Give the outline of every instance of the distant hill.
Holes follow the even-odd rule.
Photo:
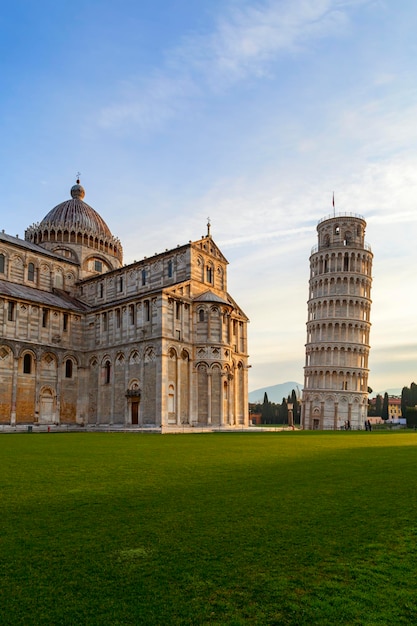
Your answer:
[[[281,403],[283,398],[291,394],[293,389],[296,391],[297,395],[301,395],[303,384],[292,381],[262,388],[252,391],[248,394],[250,403],[262,403],[266,391],[269,402]],[[398,388],[391,388],[386,390],[377,392],[372,392],[369,397],[372,398],[378,395],[384,396],[385,392],[387,392],[389,396],[401,396],[402,389]]]
[[[259,389],[249,392],[249,402],[254,403],[262,403],[266,391],[269,402],[281,403],[283,398],[287,398],[291,393],[293,389],[296,391],[297,395],[301,394],[302,384],[292,381],[287,382]]]
[[[378,396],[376,395],[380,395],[383,397],[386,392],[390,396],[401,396],[402,392],[402,388],[391,388],[383,391],[373,392],[370,395],[372,398]]]

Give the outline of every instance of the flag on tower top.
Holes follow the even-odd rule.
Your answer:
[[[333,196],[332,201],[333,209],[335,206],[334,193],[333,191]]]

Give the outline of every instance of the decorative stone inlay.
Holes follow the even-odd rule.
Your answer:
[[[0,348],[0,358],[5,359],[9,354],[9,353],[8,349],[3,346],[1,347]]]

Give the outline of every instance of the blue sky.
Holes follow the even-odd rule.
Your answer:
[[[417,262],[417,74],[417,5],[414,0],[215,0],[177,0],[23,1],[18,0],[3,7],[0,17],[0,116],[1,226],[8,234],[23,236],[26,226],[41,220],[52,207],[69,197],[69,190],[79,170],[87,201],[100,213],[123,244],[126,263],[201,237],[206,231],[207,216],[211,219],[213,236],[230,262],[228,279],[229,291],[249,316],[250,390],[290,380],[303,382],[310,250],[316,242],[316,223],[332,211],[332,195],[335,191],[336,211],[360,213],[368,222],[366,238],[375,252],[369,385],[376,391],[401,387],[417,380],[416,266]]]

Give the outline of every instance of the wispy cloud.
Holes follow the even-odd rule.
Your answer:
[[[251,77],[255,78],[264,76],[271,72],[273,63],[281,54],[301,53],[311,40],[340,34],[347,27],[349,10],[366,0],[270,0],[262,2],[226,5],[223,15],[219,15],[211,33],[187,35],[177,47],[166,51],[165,63],[144,80],[132,78],[124,83],[124,95],[120,100],[103,108],[98,117],[99,124],[104,127],[119,127],[127,123],[135,125],[143,130],[156,128],[185,108],[189,100],[203,95],[208,90],[212,93],[228,89],[231,84]]]
[[[207,69],[215,72],[216,76],[223,75],[228,79],[238,80],[251,76],[263,75],[268,72],[268,66],[280,52],[293,53],[302,50],[309,40],[339,33],[345,28],[347,19],[347,7],[353,3],[330,0],[288,0],[283,2],[271,1],[233,9],[226,15],[219,19],[215,32],[208,38],[204,47],[209,63]]]

